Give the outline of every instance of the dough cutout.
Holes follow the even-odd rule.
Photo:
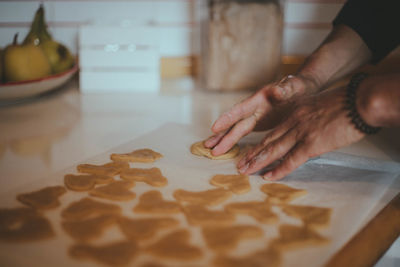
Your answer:
[[[129,163],[127,162],[117,161],[119,162],[110,162],[102,165],[86,164],[81,164],[77,166],[77,171],[81,173],[86,173],[90,174],[106,176],[110,176],[112,177],[118,174],[124,169],[130,168],[129,167]]]
[[[204,141],[193,143],[190,149],[192,154],[199,156],[203,156],[214,160],[225,160],[234,158],[239,154],[240,150],[239,146],[238,145],[234,145],[231,149],[224,154],[217,156],[213,156],[211,153],[211,149],[204,146]]]
[[[236,194],[244,194],[250,191],[251,189],[248,176],[246,175],[224,175],[220,174],[212,177],[211,181],[210,179],[210,184],[220,187],[226,188]]]
[[[89,192],[90,195],[93,196],[110,200],[121,201],[126,201],[134,199],[136,197],[135,193],[129,190],[131,188],[135,185],[135,183],[130,181],[115,181],[115,182],[105,185],[96,187]]]
[[[89,241],[101,237],[102,233],[109,227],[113,225],[116,221],[116,216],[112,215],[100,215],[102,216],[76,221],[63,221],[62,226],[65,231],[70,236],[76,240],[84,242],[85,241]]]
[[[132,168],[124,170],[120,175],[121,178],[128,181],[137,181],[144,182],[152,186],[159,187],[165,186],[168,182],[166,178],[162,174],[159,168],[154,168],[147,169],[133,168]]]
[[[182,260],[192,260],[200,258],[203,254],[201,250],[197,247],[189,243],[190,237],[190,232],[187,230],[181,229],[168,234],[162,238],[158,241],[146,248],[146,251],[152,254],[162,258]]]
[[[204,239],[207,244],[209,248],[221,252],[226,252],[233,249],[237,247],[241,240],[258,238],[263,237],[263,230],[257,226],[251,225],[234,225],[232,226],[211,226],[203,228],[202,232]]]
[[[58,198],[67,192],[63,186],[50,186],[33,192],[25,193],[17,195],[17,200],[22,203],[37,209],[50,209],[57,208],[60,204]]]
[[[189,224],[194,225],[199,225],[203,226],[221,224],[226,224],[231,223],[235,221],[235,216],[231,213],[224,210],[220,211],[216,211],[210,210],[205,207],[201,205],[189,205],[185,207],[184,206],[183,211]]]
[[[188,191],[181,189],[176,190],[173,194],[174,198],[180,202],[183,202],[191,204],[204,205],[208,205],[210,206],[219,204],[230,198],[232,196],[232,192],[222,188],[218,188],[216,189],[212,189],[204,191],[198,191],[194,192],[192,191]]]
[[[111,154],[110,158],[114,161],[118,161],[137,162],[148,163],[153,162],[163,157],[163,155],[150,149],[140,149],[129,153],[119,154]]]
[[[167,229],[179,225],[179,221],[173,218],[167,218],[169,217],[161,218],[143,218],[133,219],[125,217],[120,217],[118,220],[118,225],[123,234],[129,239],[138,240],[148,239],[154,236],[158,231],[162,229]]]
[[[274,240],[271,241],[271,245],[276,248],[285,250],[290,249],[302,248],[306,246],[316,246],[323,245],[329,242],[329,240],[313,230],[305,226],[298,226],[286,224],[282,224],[284,225],[280,225],[279,230],[280,236]]]
[[[162,198],[162,194],[158,191],[153,190],[145,193],[141,195],[139,199],[139,203],[133,208],[134,212],[139,213],[155,214],[159,213],[164,214],[179,213],[181,210],[181,206],[177,202],[171,201],[167,201]]]
[[[243,257],[219,256],[214,260],[214,265],[220,267],[241,267],[245,266],[256,267],[277,267],[281,265],[281,255],[279,251],[270,247],[269,249],[261,250],[250,254]]]
[[[272,203],[280,203],[284,202],[285,203],[289,202],[294,199],[304,195],[307,194],[307,191],[302,189],[298,189],[288,186],[284,184],[276,183],[268,183],[261,186],[260,190],[266,194],[268,195],[268,200]]]
[[[327,226],[329,224],[332,210],[329,208],[319,207],[313,206],[291,205],[282,205],[281,210],[288,215],[301,219],[305,225],[314,228]]]
[[[9,242],[25,242],[42,240],[50,238],[55,235],[50,223],[49,220],[42,216],[35,210],[31,208],[25,207],[19,207],[21,208],[0,209],[0,239]]]
[[[90,174],[78,175],[68,174],[64,176],[64,183],[67,188],[74,191],[88,191],[94,188],[96,184],[107,184],[112,182],[115,181],[111,176],[96,174]]]
[[[225,209],[229,212],[237,214],[243,214],[248,215],[252,217],[261,223],[277,223],[278,219],[278,216],[274,213],[273,213],[271,209],[271,205],[267,202],[247,201],[249,202],[241,202],[231,203],[225,206]]]
[[[61,215],[64,219],[69,220],[82,220],[102,215],[118,215],[121,213],[121,209],[118,205],[105,203],[101,202],[88,198],[82,198],[81,200],[70,203],[63,211],[62,209]]]
[[[124,241],[114,242],[109,244],[97,246],[86,244],[81,244],[73,245],[69,250],[69,255],[74,258],[79,259],[90,259],[98,263],[107,265],[114,266],[126,265],[130,263],[138,253],[139,249],[137,245],[134,241],[130,240],[128,241]]]

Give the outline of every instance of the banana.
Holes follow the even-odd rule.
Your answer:
[[[24,41],[24,44],[30,43],[41,47],[48,59],[50,63],[53,74],[59,73],[65,71],[69,69],[75,64],[75,60],[73,56],[66,46],[52,39],[51,35],[47,29],[47,25],[45,21],[45,13],[43,5],[41,4],[38,10],[37,10],[29,32]]]

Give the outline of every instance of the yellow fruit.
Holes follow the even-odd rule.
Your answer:
[[[45,19],[45,11],[42,3],[35,14],[34,19],[31,25],[30,31],[23,42],[23,44],[33,44],[41,47],[44,53],[48,59],[51,65],[52,73],[59,73],[65,71],[69,69],[73,66],[75,62],[74,58],[66,46],[52,39],[51,35],[47,29],[47,25]]]
[[[22,45],[17,45],[17,38],[18,34],[16,34],[14,38],[13,44],[8,46],[4,51],[3,59],[4,67],[4,76],[6,81],[13,81],[11,82],[20,81],[31,80],[41,78],[47,76],[51,73],[51,69],[50,64],[46,56],[40,47],[36,46],[32,44]]]
[[[74,58],[68,49],[63,45],[55,41],[51,40],[40,43],[40,46],[46,55],[49,61],[52,68],[52,72],[55,73],[59,73],[65,71],[69,69],[73,66],[75,62]]]

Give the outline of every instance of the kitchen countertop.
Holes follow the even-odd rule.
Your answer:
[[[122,144],[159,127],[167,122],[172,122],[196,125],[203,128],[209,128],[214,120],[223,112],[247,96],[250,92],[230,93],[207,92],[193,89],[194,85],[190,78],[164,82],[162,88],[159,93],[108,93],[83,95],[79,93],[77,81],[73,80],[62,88],[39,98],[19,104],[4,106],[0,107],[0,190],[4,192],[19,185],[32,181],[45,175],[68,167]],[[358,143],[340,150],[347,153],[400,162],[400,129],[382,131],[379,135],[366,138]]]

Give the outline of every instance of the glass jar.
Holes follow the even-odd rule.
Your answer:
[[[281,53],[283,22],[282,1],[278,0],[209,0],[204,2],[201,8],[200,21],[201,53],[198,66],[200,86],[209,90],[224,91],[231,91],[255,89],[277,78],[281,63]]]

